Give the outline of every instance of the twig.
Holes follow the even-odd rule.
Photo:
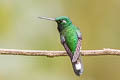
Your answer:
[[[52,51],[38,50],[24,50],[10,49],[0,49],[0,55],[17,55],[32,56],[46,56],[50,57],[63,56],[67,56],[66,52],[64,51]],[[83,56],[93,56],[108,55],[120,55],[120,50],[114,49],[104,49],[102,50],[81,50],[82,57]]]

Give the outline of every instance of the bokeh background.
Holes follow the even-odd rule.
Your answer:
[[[45,20],[41,20],[36,17],[41,16],[53,17],[54,18],[60,16],[66,16],[70,17],[74,24],[79,27],[82,33],[83,38],[82,47],[84,49],[97,49],[110,48],[119,49],[120,47],[120,1],[118,0],[0,0],[0,48],[7,49],[14,49],[37,50],[64,50],[61,44],[60,45],[59,34],[57,30],[57,24],[54,22]],[[60,57],[52,58],[37,56],[18,56],[0,55],[0,80],[120,80],[120,57],[118,56],[83,56],[83,58],[85,70],[84,74],[80,77],[76,76],[73,71],[72,68],[69,58],[70,57]]]

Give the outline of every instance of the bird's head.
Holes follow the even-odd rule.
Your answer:
[[[70,26],[68,25],[72,24],[72,22],[68,17],[64,16],[59,16],[61,17],[53,18],[42,17],[38,17],[38,18],[43,19],[54,21],[56,21],[58,25],[66,26]]]
[[[60,32],[67,27],[72,24],[72,22],[68,17],[64,16],[59,16],[61,17],[53,18],[42,17],[38,17],[38,18],[43,19],[54,21],[56,21],[58,25],[58,31]]]
[[[72,25],[72,22],[69,18],[65,16],[63,16],[55,18],[55,22],[56,21],[58,25],[69,26],[71,23]]]

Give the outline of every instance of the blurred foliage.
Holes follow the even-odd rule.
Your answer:
[[[54,17],[62,16],[66,16],[70,17],[73,22],[76,26],[79,26],[82,33],[83,38],[82,45],[83,49],[94,49],[111,48],[115,48],[119,49],[120,45],[119,40],[120,42],[120,36],[119,38],[120,30],[120,1],[118,0],[0,0],[0,48],[19,49],[45,50],[64,50],[60,42],[59,38],[59,34],[57,30],[57,24],[54,22],[45,20],[41,20],[36,17],[41,16]],[[120,58],[117,56],[93,56],[95,57],[88,56],[83,57],[84,64],[85,70],[84,74],[80,77],[78,77],[74,74],[70,61],[68,57],[58,57],[54,58],[40,57],[41,56],[36,57],[32,57],[28,56],[29,57],[21,56],[0,56],[0,80],[81,80],[115,80],[119,80],[120,78],[119,73],[120,75]]]

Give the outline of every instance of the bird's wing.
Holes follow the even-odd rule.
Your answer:
[[[82,36],[80,31],[79,28],[76,32],[78,39],[77,48],[76,46],[76,51],[75,51],[73,56],[72,52],[67,45],[67,43],[65,41],[65,36],[61,35],[60,34],[61,42],[63,45],[67,53],[70,57],[72,61],[72,62],[76,62],[80,55],[81,44]]]
[[[71,61],[73,57],[72,53],[67,45],[65,41],[65,37],[62,35],[60,35],[61,42],[63,45],[68,55],[69,55],[71,59]]]
[[[77,33],[78,41],[77,45],[76,50],[74,53],[73,57],[72,58],[72,62],[76,62],[80,56],[81,43],[82,37],[80,30],[79,29],[75,32]]]

